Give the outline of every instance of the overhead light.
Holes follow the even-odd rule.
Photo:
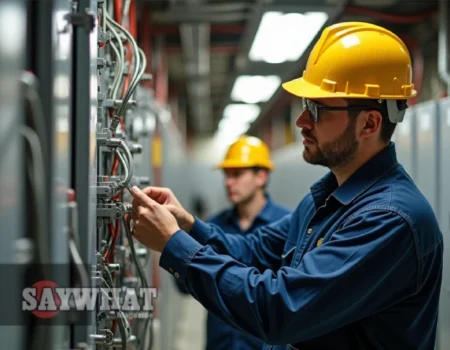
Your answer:
[[[230,104],[224,109],[223,118],[229,120],[236,125],[240,124],[249,123],[253,122],[258,116],[260,112],[260,107],[255,104]]]
[[[219,123],[218,131],[223,132],[239,134],[246,132],[249,128],[251,123],[247,123],[243,122],[239,124],[235,124],[230,120],[226,119],[222,119]]]
[[[230,122],[231,121],[223,118],[219,124],[219,127],[216,133],[216,138],[223,143],[229,144],[235,141],[238,137],[247,132],[250,126],[250,123],[243,123],[236,125]]]
[[[291,13],[274,12],[270,11],[264,14],[249,53],[249,58],[253,61],[263,61],[274,64],[298,60],[321,29],[328,19],[328,15],[323,12]]]
[[[260,112],[260,106],[253,104],[230,104],[225,108],[222,120],[220,121],[216,135],[221,142],[230,143],[246,132],[249,128],[251,123],[257,118]]]
[[[265,102],[269,100],[281,83],[281,78],[275,75],[265,76],[252,76],[244,75],[238,77],[235,82],[231,94],[231,98],[236,101],[241,101],[247,103],[254,103]]]

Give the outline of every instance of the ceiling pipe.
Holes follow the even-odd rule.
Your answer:
[[[219,13],[195,12],[195,10],[187,10],[187,12],[183,13],[157,12],[152,15],[152,21],[157,24],[178,23],[197,22],[214,23],[237,22],[244,21],[248,16],[245,12],[241,11],[237,12],[225,13]]]
[[[189,100],[190,111],[194,120],[194,126],[200,133],[210,131],[212,127],[212,114],[210,80],[210,27],[208,23],[199,23],[195,24],[180,24],[180,35],[183,55],[185,62],[187,81],[187,93]],[[192,8],[196,8],[201,0],[191,0],[187,2]]]

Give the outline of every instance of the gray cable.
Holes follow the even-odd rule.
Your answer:
[[[137,86],[140,69],[140,54],[136,43],[133,38],[128,31],[113,20],[108,15],[110,22],[127,37],[131,44],[133,52],[133,56],[135,61],[135,67],[133,72],[133,76],[131,80],[129,89],[127,91],[117,112],[114,116],[110,126],[110,130],[114,133],[120,121],[124,114],[129,100],[134,92],[134,90]]]
[[[110,45],[113,51],[114,51],[115,57],[118,62],[116,65],[115,74],[113,81],[113,82],[110,89],[109,96],[110,99],[115,100],[116,98],[117,90],[117,86],[121,85],[120,84],[120,79],[122,75],[121,69],[122,70],[123,70],[122,66],[122,62],[120,59],[119,55],[120,55],[118,50],[112,41],[111,43],[110,41]]]
[[[141,265],[136,255],[133,238],[131,234],[130,230],[124,218],[123,221],[128,241],[131,251],[132,257],[135,263],[142,284],[145,288],[149,288],[148,282]],[[146,336],[147,334],[147,330],[150,325],[149,343],[148,350],[152,349],[153,343],[153,313],[151,316],[146,319],[144,323],[144,327],[143,332],[144,335],[143,340],[140,345],[140,350],[144,350]]]
[[[123,157],[120,152],[116,149],[115,151],[124,170],[125,176],[124,174],[125,179],[122,182],[125,188],[126,186],[127,184],[128,186],[129,180],[126,180],[130,178],[129,175],[129,165],[128,165]]]
[[[120,142],[120,147],[123,149],[126,156],[128,165],[129,165],[128,170],[128,175],[123,182],[127,186],[130,182],[133,175],[133,171],[132,156],[130,151],[126,144],[122,139]]]
[[[122,41],[119,35],[112,24],[111,23],[111,18],[110,18],[108,13],[106,13],[105,16],[108,30],[112,33],[114,38],[117,40],[118,46],[118,51],[119,55],[117,57],[118,63],[117,61],[118,67],[117,69],[118,73],[114,79],[113,86],[114,88],[111,97],[113,99],[119,98],[117,97],[118,91],[118,89],[121,84],[121,80],[123,77],[123,67],[125,59],[124,48]],[[115,81],[115,86],[114,84]]]
[[[79,251],[74,239],[75,238],[70,235],[69,236],[69,248],[71,256],[80,276],[81,283],[82,287],[88,287],[90,286],[88,273],[85,267],[84,267],[82,259],[79,253]]]
[[[46,223],[46,190],[45,179],[44,158],[42,152],[41,144],[37,133],[29,127],[21,124],[19,131],[29,144],[32,158],[33,171],[31,184],[35,199],[36,205],[35,205],[37,224],[37,228],[36,237],[38,249],[38,258],[43,266],[50,263],[49,240],[48,229]]]
[[[134,85],[137,79],[140,65],[140,57],[137,45],[134,39],[131,35],[127,30],[112,19],[108,13],[109,22],[125,35],[130,42],[132,47],[133,52],[133,56],[135,60],[135,68],[133,72],[133,76],[130,83],[130,87]],[[122,105],[121,105],[117,114],[119,117],[123,116],[126,108],[127,103],[129,100],[133,92],[129,88],[124,97]]]

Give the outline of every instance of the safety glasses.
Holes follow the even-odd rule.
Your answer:
[[[360,105],[342,106],[341,107],[335,106],[329,106],[321,105],[311,100],[306,98],[302,98],[303,109],[307,109],[310,115],[311,122],[318,123],[320,111],[339,111],[360,110],[358,111],[365,110],[375,110],[374,107]]]

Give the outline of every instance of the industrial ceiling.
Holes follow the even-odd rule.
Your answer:
[[[278,82],[294,78],[300,75],[304,68],[310,49],[320,34],[320,27],[309,45],[304,48],[302,55],[294,60],[281,62],[274,59],[271,64],[263,61],[251,61],[249,55],[264,14],[270,11],[290,13],[322,12],[328,14],[324,26],[340,21],[366,21],[383,25],[399,34],[413,34],[416,45],[422,46],[435,41],[437,34],[437,23],[436,19],[437,1],[389,0],[230,0],[223,1],[211,0],[184,0],[146,1],[142,0],[140,4],[146,3],[150,8],[148,16],[139,21],[150,21],[152,38],[163,41],[168,57],[169,91],[177,96],[180,102],[186,106],[186,114],[188,134],[192,136],[214,134],[229,104],[255,102],[258,110],[249,130],[253,130],[276,109],[289,98],[280,88]],[[233,91],[236,80],[242,76],[256,76],[260,76],[256,84],[268,84],[275,87],[263,96],[254,96],[252,85],[248,82],[242,86],[241,91]],[[265,81],[263,76],[274,76],[279,78]]]

